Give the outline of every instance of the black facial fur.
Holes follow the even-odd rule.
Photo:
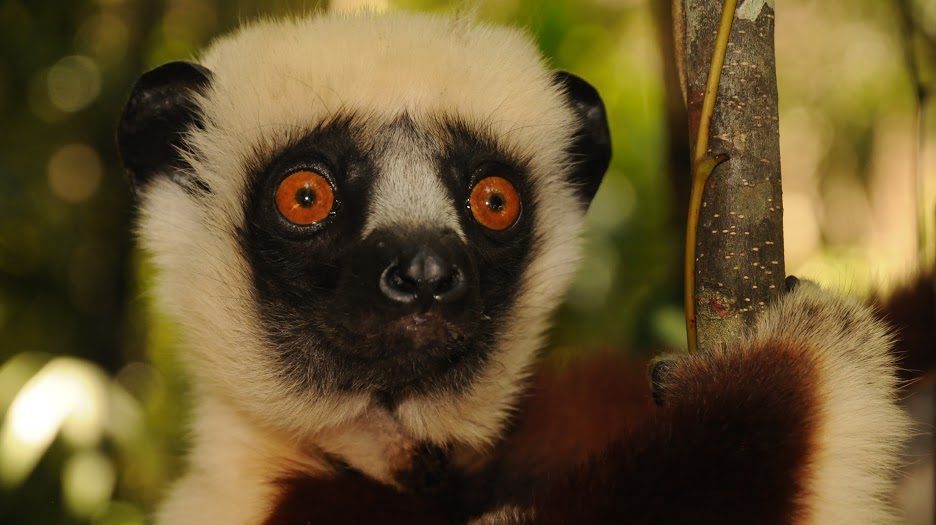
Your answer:
[[[387,149],[381,138],[404,132],[437,153],[436,171],[455,203],[466,203],[473,183],[481,176],[495,173],[510,179],[522,195],[531,195],[523,166],[485,139],[461,126],[446,125],[443,131],[421,131],[406,117],[388,125],[385,133],[361,133],[353,117],[335,119],[283,149],[269,164],[256,170],[248,189],[245,226],[241,234],[242,244],[253,271],[260,312],[286,378],[299,388],[321,388],[371,393],[391,406],[407,395],[465,387],[482,366],[512,304],[531,245],[534,205],[530,198],[518,222],[503,232],[491,232],[472,220],[469,209],[460,207],[462,229],[469,238],[466,244],[452,231],[403,229],[371,231],[365,240],[361,238],[377,174],[377,159]],[[453,301],[401,303],[384,295],[378,284],[388,266],[418,247],[429,247],[458,269],[468,294]],[[336,211],[319,226],[295,227],[276,213],[273,197],[278,182],[296,169],[314,169],[335,185]]]
[[[571,180],[579,186],[585,203],[590,203],[597,191],[611,160],[611,147],[610,134],[604,105],[596,89],[584,80],[568,72],[557,72],[554,76],[555,83],[564,88],[568,101],[580,118],[580,127],[568,152],[574,163],[570,176]]]
[[[193,191],[209,191],[205,185],[184,172],[185,166],[178,149],[183,148],[183,134],[194,126],[201,126],[199,113],[193,95],[210,85],[211,72],[198,64],[186,62],[172,62],[154,69],[142,75],[133,88],[118,125],[117,140],[120,154],[134,192],[138,193],[155,177],[161,175],[169,176]]]

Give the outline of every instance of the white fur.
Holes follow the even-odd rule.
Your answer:
[[[191,471],[171,493],[158,524],[255,522],[267,503],[268,485],[286,466],[314,473],[322,466],[314,451],[322,448],[379,479],[387,480],[396,456],[409,450],[414,439],[479,448],[494,441],[500,434],[537,349],[541,346],[549,315],[561,299],[578,259],[582,209],[563,175],[568,163],[562,154],[575,125],[574,115],[530,38],[518,31],[432,15],[400,14],[358,14],[255,23],[215,42],[199,61],[213,72],[210,87],[198,100],[206,125],[186,136],[192,152],[185,154],[195,174],[209,186],[212,193],[193,197],[165,178],[147,187],[141,207],[140,238],[158,267],[156,291],[162,309],[173,314],[184,329],[186,348],[181,352],[198,385]],[[523,275],[516,306],[481,376],[465,391],[443,393],[407,401],[393,415],[375,407],[367,396],[320,391],[297,394],[283,384],[262,337],[248,270],[235,234],[242,225],[247,176],[250,170],[269,161],[273,153],[335,116],[350,111],[364,124],[363,136],[384,128],[404,114],[431,136],[440,116],[455,118],[497,140],[500,147],[528,163],[532,197],[545,212],[537,215],[534,230],[537,246]],[[382,166],[378,195],[368,217],[368,230],[397,221],[453,228],[460,234],[455,206],[428,172],[428,159],[419,144],[412,144]],[[226,502],[210,518],[194,509],[197,501]]]
[[[819,525],[859,524],[878,525],[900,523],[890,498],[894,492],[902,447],[910,432],[910,420],[897,403],[898,383],[892,350],[893,338],[887,326],[875,316],[871,308],[852,298],[838,297],[809,282],[801,282],[798,287],[766,312],[754,328],[753,336],[739,348],[764,347],[773,342],[799,346],[811,352],[817,362],[819,410],[816,415],[818,426],[812,460],[806,468],[808,494],[804,501],[807,513],[799,523]]]
[[[393,135],[384,146],[385,152],[381,157],[380,174],[373,190],[373,199],[362,235],[366,236],[379,227],[386,227],[398,231],[411,227],[433,225],[437,230],[451,229],[464,239],[455,206],[435,172],[436,168],[426,144],[397,128],[388,131]]]
[[[271,504],[276,495],[274,480],[298,471],[327,475],[328,466],[313,454],[303,453],[300,447],[286,436],[259,427],[252,422],[250,417],[239,413],[229,405],[207,396],[202,398],[194,414],[196,421],[194,443],[187,475],[173,486],[164,505],[157,511],[156,524],[242,525],[261,523],[271,509]]]

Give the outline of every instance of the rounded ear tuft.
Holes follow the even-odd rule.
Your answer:
[[[156,176],[167,176],[177,181],[181,176],[179,172],[185,167],[178,150],[184,146],[183,141],[184,133],[192,127],[201,125],[201,117],[194,99],[195,93],[202,92],[210,84],[211,74],[209,70],[197,64],[179,61],[165,64],[143,74],[135,84],[119,121],[117,132],[118,148],[132,187],[137,194]],[[188,187],[205,187],[196,181],[189,181]]]
[[[561,71],[554,74],[554,82],[562,88],[571,107],[578,115],[580,123],[568,152],[573,161],[570,178],[580,189],[581,194],[586,204],[591,202],[609,165],[611,157],[611,148],[610,135],[605,108],[600,96],[596,89],[583,79],[568,72]]]

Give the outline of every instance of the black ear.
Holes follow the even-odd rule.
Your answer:
[[[572,180],[579,188],[585,203],[591,202],[610,163],[611,151],[610,133],[605,108],[600,96],[595,88],[581,78],[567,72],[560,71],[554,74],[555,83],[563,88],[571,106],[579,116],[580,125],[569,151],[574,164],[570,175]]]
[[[188,129],[201,124],[201,117],[194,99],[194,94],[208,88],[211,75],[210,71],[199,65],[187,62],[172,62],[156,68],[142,75],[133,88],[118,125],[117,138],[118,148],[132,187],[137,194],[154,178],[161,175],[177,179],[185,177],[179,171],[185,166],[178,151],[183,145],[183,135]],[[186,180],[188,188],[193,183],[204,189],[204,185],[196,181]]]

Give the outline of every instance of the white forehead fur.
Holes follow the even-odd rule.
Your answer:
[[[437,167],[424,142],[397,126],[392,130],[383,147],[386,151],[379,157],[378,178],[372,192],[373,197],[369,210],[362,236],[366,236],[379,227],[384,227],[396,230],[404,228],[417,228],[431,225],[434,231],[450,229],[464,239],[454,203],[447,193],[436,173]]]
[[[526,164],[533,199],[539,211],[534,224],[534,250],[522,275],[516,303],[485,369],[469,389],[406,401],[398,410],[398,417],[414,434],[438,442],[488,443],[499,433],[547,327],[549,317],[564,293],[577,261],[583,209],[563,175],[569,164],[563,153],[576,125],[574,114],[530,38],[520,31],[436,15],[398,14],[323,15],[315,18],[255,23],[215,42],[199,61],[213,73],[209,90],[198,100],[206,122],[187,136],[193,172],[211,188],[211,194],[194,198],[168,179],[154,182],[144,195],[139,231],[144,246],[153,253],[159,271],[157,289],[162,307],[177,316],[189,344],[183,353],[205,394],[227,399],[252,417],[292,432],[312,432],[357,416],[367,408],[367,398],[323,392],[295,394],[279,378],[274,361],[275,352],[265,346],[250,283],[250,272],[235,236],[242,225],[247,175],[268,161],[271,154],[337,115],[351,112],[367,123],[382,126],[405,113],[419,127],[444,115],[480,130]],[[398,201],[383,207],[384,215],[371,218],[383,224],[399,216],[388,211],[408,198],[404,188],[409,183],[419,189],[410,198],[438,198],[443,188],[428,183],[426,177],[404,177],[383,187],[384,196]],[[454,221],[444,206],[418,219]],[[411,162],[411,153],[392,162]]]
[[[209,186],[235,198],[243,186],[244,160],[262,161],[251,156],[290,142],[333,116],[349,111],[375,123],[389,122],[405,113],[418,123],[447,114],[489,132],[520,158],[533,158],[534,176],[542,171],[554,172],[563,161],[563,152],[574,117],[532,41],[520,31],[432,15],[400,13],[378,15],[368,14],[330,14],[313,18],[256,23],[214,43],[200,62],[214,73],[211,88],[202,102],[208,133],[196,135],[194,142],[201,161],[223,171],[203,173]],[[230,155],[235,150],[248,159]]]

